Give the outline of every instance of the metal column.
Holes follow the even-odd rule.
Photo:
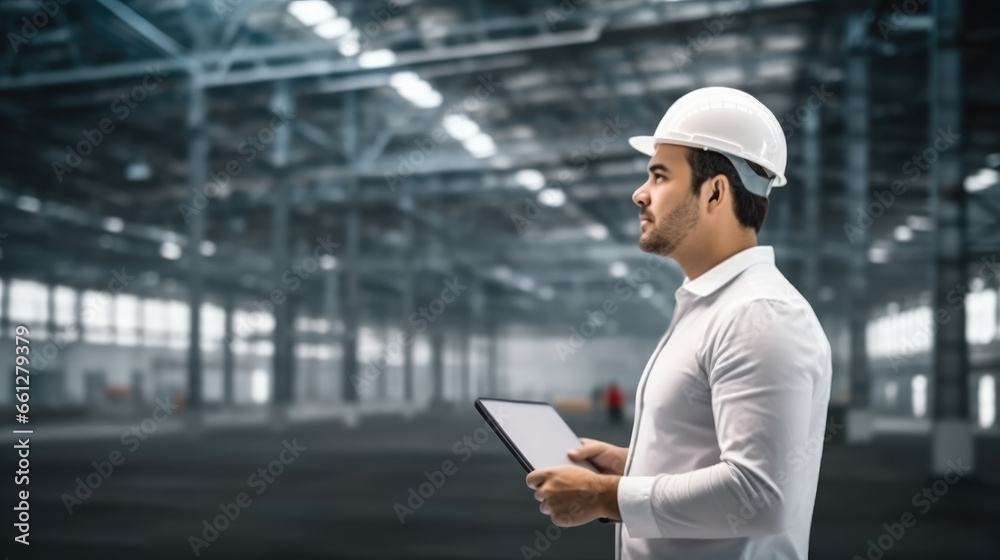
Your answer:
[[[487,339],[486,368],[488,396],[499,397],[500,386],[498,376],[498,346],[499,326],[495,320],[489,323]]]
[[[846,75],[846,97],[844,106],[846,167],[845,172],[845,184],[847,207],[846,224],[857,224],[858,212],[867,213],[870,199],[869,172],[869,72],[867,55],[865,51],[869,18],[867,14],[855,14],[847,20],[846,40],[848,52]],[[868,408],[870,384],[867,362],[866,335],[868,315],[868,293],[867,272],[869,239],[867,229],[858,228],[849,238],[851,246],[847,260],[847,288],[849,340],[850,407],[847,418],[847,440],[854,442],[868,441],[871,436],[871,414]]]
[[[227,294],[224,301],[224,332],[225,334],[222,346],[223,360],[223,401],[225,405],[232,405],[234,402],[234,387],[233,383],[234,369],[234,357],[232,347],[231,338],[233,331],[234,299],[233,294]]]
[[[471,363],[470,354],[472,350],[471,337],[472,323],[468,308],[464,316],[460,319],[461,329],[458,342],[459,360],[459,372],[458,405],[460,406],[468,399],[471,394]]]
[[[479,278],[474,278],[470,283],[470,305],[471,327],[467,336],[477,338],[477,342],[471,345],[471,350],[477,357],[474,366],[470,367],[470,384],[473,393],[466,396],[470,399],[477,398],[484,388],[482,382],[481,365],[483,361],[483,336],[486,330],[484,322],[485,303],[484,282]]]
[[[273,166],[277,169],[272,191],[274,195],[274,204],[272,208],[272,274],[276,284],[280,284],[281,275],[289,268],[289,225],[291,189],[285,169],[291,142],[291,123],[286,123],[275,131],[273,154]],[[295,334],[292,307],[292,294],[278,288],[284,295],[284,301],[274,302],[273,361],[273,404],[285,404],[291,402],[294,371],[293,347]],[[295,98],[287,81],[276,83],[271,110],[277,116],[295,114]]]
[[[817,301],[821,249],[820,242],[820,212],[821,168],[822,164],[820,146],[821,109],[809,110],[803,124],[803,209],[802,214],[803,272],[803,289],[806,299],[815,306]]]
[[[404,330],[409,331],[409,317],[415,310],[415,259],[414,255],[416,249],[414,220],[408,211],[403,217],[403,235],[407,241],[406,254],[403,259],[402,312],[402,322]],[[414,384],[413,347],[415,343],[415,332],[403,347],[403,401],[409,403],[414,402]],[[412,200],[407,196],[401,202],[401,206],[407,209],[412,208]]]
[[[7,337],[10,329],[11,323],[9,316],[10,302],[10,289],[11,287],[9,275],[0,276],[3,286],[2,294],[0,294],[0,339]],[[79,314],[75,315],[78,319]]]
[[[344,270],[346,285],[343,317],[344,316],[342,397],[345,402],[356,402],[358,398],[358,391],[355,383],[358,379],[358,359],[359,299],[360,295],[359,282],[360,213],[358,187],[355,157],[358,139],[358,107],[356,90],[344,93],[343,120],[343,133],[345,156],[352,170],[349,177],[345,179],[348,200],[346,230],[345,265]]]
[[[435,329],[431,334],[431,358],[432,380],[432,395],[431,400],[432,404],[439,404],[443,402],[444,398],[444,335],[441,329]]]
[[[974,446],[969,417],[969,372],[964,301],[956,304],[952,294],[957,291],[963,298],[968,289],[965,247],[965,198],[961,141],[962,127],[961,52],[957,43],[961,30],[961,2],[937,0],[932,3],[933,25],[929,34],[929,145],[924,158],[930,166],[928,177],[929,212],[934,221],[934,265],[932,269],[932,286],[934,317],[936,329],[932,351],[933,369],[931,399],[934,420],[932,464],[932,474],[942,475],[957,461],[974,469]],[[936,164],[928,156],[932,149],[936,154]]]
[[[47,285],[47,289],[46,293],[47,297],[47,313],[46,332],[47,330],[49,340],[54,340],[57,335],[57,329],[55,317],[55,284],[50,281]]]
[[[203,261],[200,249],[204,236],[207,205],[191,214],[189,226],[187,254],[189,278],[188,287],[190,314],[190,338],[188,352],[188,379],[185,406],[192,409],[200,409],[202,402],[202,357],[200,343],[201,322]],[[192,191],[198,194],[203,194],[208,176],[208,164],[210,145],[205,122],[207,111],[205,92],[200,75],[192,72],[190,79],[189,90],[190,99],[187,119],[189,148],[188,159],[189,184]]]
[[[335,264],[324,271],[323,279],[324,283],[323,294],[323,303],[324,315],[330,326],[329,330],[330,342],[332,346],[338,346],[343,340],[342,333],[338,326],[340,314],[339,289],[339,280],[337,268]]]

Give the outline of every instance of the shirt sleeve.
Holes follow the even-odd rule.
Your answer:
[[[710,343],[705,359],[720,456],[719,463],[685,473],[621,478],[618,487],[618,503],[624,528],[632,538],[699,538],[710,539],[749,537],[784,532],[795,509],[788,504],[799,499],[808,477],[815,476],[815,469],[806,468],[804,454],[823,441],[809,443],[810,430],[815,430],[813,406],[818,383],[823,379],[823,360],[829,361],[829,345],[819,338],[810,313],[792,303],[763,299],[751,301],[739,310]]]

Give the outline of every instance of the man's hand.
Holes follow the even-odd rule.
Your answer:
[[[568,456],[574,460],[588,460],[596,466],[602,474],[608,474],[623,475],[628,452],[628,448],[616,446],[597,440],[586,438],[579,438],[584,446],[569,451]]]
[[[599,474],[575,465],[537,469],[526,476],[526,484],[535,491],[535,498],[541,502],[539,509],[544,514],[550,515],[554,524],[561,527],[570,527],[584,524],[600,517],[620,519],[620,514],[617,502],[617,487],[621,476]]]

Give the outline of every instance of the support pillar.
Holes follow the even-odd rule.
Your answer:
[[[958,460],[975,472],[974,441],[971,429],[969,398],[969,367],[964,303],[956,307],[953,294],[957,291],[963,298],[968,289],[967,260],[965,246],[966,199],[963,181],[961,133],[962,129],[962,60],[960,48],[962,2],[935,0],[931,5],[933,24],[929,33],[929,145],[937,151],[938,161],[931,166],[928,174],[929,212],[934,222],[934,265],[932,269],[932,291],[935,333],[932,351],[933,374],[931,378],[930,405],[933,412],[932,475],[943,476]]]
[[[10,336],[11,323],[9,315],[10,307],[10,291],[11,287],[10,276],[5,274],[0,277],[3,286],[2,293],[0,293],[0,339]]]
[[[845,185],[847,207],[846,224],[857,224],[858,211],[867,212],[870,197],[869,174],[869,66],[866,51],[868,20],[867,14],[855,14],[847,21],[846,40],[848,50],[846,76],[846,97],[844,105],[846,166]],[[869,239],[867,229],[855,228],[847,233],[851,246],[847,260],[847,307],[849,334],[849,352],[850,400],[847,416],[846,437],[849,442],[865,442],[871,439],[872,416],[869,406],[870,379],[867,365],[866,333],[868,318],[868,293],[867,272]]]
[[[329,330],[330,344],[335,347],[341,346],[343,339],[342,332],[338,327],[340,319],[339,280],[339,274],[334,257],[330,256],[321,261],[324,269],[323,280],[324,284],[323,293],[323,303],[324,315],[330,326]],[[332,367],[329,371],[334,371]]]
[[[406,212],[403,217],[403,233],[407,242],[406,255],[403,262],[402,309],[402,323],[406,330],[409,326],[409,316],[416,311],[415,294],[415,253],[416,249],[415,236],[416,235],[414,221],[410,213]],[[407,403],[413,403],[415,399],[414,392],[414,380],[413,347],[415,342],[413,333],[403,346],[403,400]],[[404,207],[404,211],[412,208],[412,200],[407,196],[400,204]]]
[[[431,359],[432,381],[432,404],[439,405],[444,402],[444,333],[439,329],[435,329],[431,334]]]
[[[234,297],[232,294],[227,294],[224,301],[224,331],[225,335],[222,346],[223,392],[223,401],[225,405],[230,406],[234,404],[234,356],[232,348],[233,335]]]
[[[816,306],[818,297],[819,272],[821,251],[820,236],[820,199],[822,162],[821,157],[820,132],[822,117],[821,108],[808,111],[803,124],[803,207],[802,215],[803,269],[803,289],[806,299]]]
[[[357,175],[355,165],[358,131],[357,91],[349,91],[344,93],[343,120],[343,132],[345,156],[351,167],[351,173],[345,180],[347,195],[347,209],[344,277],[346,285],[344,307],[344,318],[342,395],[344,402],[358,402],[358,389],[355,382],[358,378],[358,359],[359,299],[360,295],[359,276],[360,213]]]
[[[198,410],[202,406],[203,369],[201,347],[201,310],[203,299],[203,259],[199,248],[204,238],[206,214],[208,205],[190,214],[187,253],[189,268],[188,290],[190,313],[189,341],[187,363],[188,368],[187,393],[185,401],[185,409]],[[189,82],[190,96],[187,119],[188,135],[188,168],[190,189],[196,193],[202,194],[208,177],[210,145],[206,127],[207,103],[201,76],[193,72]]]
[[[276,129],[273,150],[273,165],[276,169],[273,187],[274,201],[272,208],[271,252],[272,256],[272,276],[277,284],[283,274],[290,266],[289,250],[290,238],[289,228],[291,192],[292,187],[284,168],[287,163],[291,140],[291,123],[287,122]],[[295,335],[292,299],[293,295],[286,293],[282,302],[274,302],[273,360],[272,391],[274,405],[287,405],[292,401],[294,372],[293,348]],[[271,105],[272,112],[277,116],[295,114],[295,99],[287,80],[276,83]]]

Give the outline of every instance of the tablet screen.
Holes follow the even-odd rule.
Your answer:
[[[502,431],[507,439],[508,446],[513,445],[533,469],[555,466],[575,464],[597,473],[596,468],[588,461],[572,461],[567,455],[568,450],[582,446],[580,440],[554,408],[546,403],[524,402],[489,399],[478,399],[477,404],[481,405]]]

